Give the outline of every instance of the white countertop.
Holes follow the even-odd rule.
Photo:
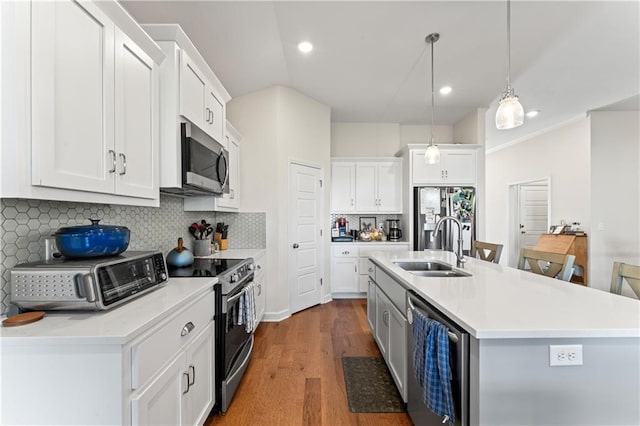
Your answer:
[[[198,295],[211,290],[218,278],[170,278],[166,285],[129,302],[107,311],[95,312],[47,312],[42,320],[27,325],[11,327],[0,327],[0,344],[5,345],[24,345],[53,343],[96,344],[124,344],[159,322],[175,310],[176,306],[187,303]]]
[[[440,260],[455,266],[455,254],[446,251],[428,250],[424,252],[381,252],[372,254],[375,263],[408,288],[413,290],[465,329],[473,336],[480,339],[501,338],[640,337],[640,301],[591,288],[546,277],[529,272],[470,258],[462,269],[472,277],[453,277],[441,278],[416,276],[391,263],[400,260]]]

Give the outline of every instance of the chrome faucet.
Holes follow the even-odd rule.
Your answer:
[[[458,228],[458,243],[457,252],[455,252],[457,259],[457,267],[464,267],[464,263],[466,262],[466,258],[464,258],[463,249],[462,224],[456,217],[450,216],[444,216],[437,222],[432,234],[433,235],[437,234],[440,230],[441,224],[447,220],[452,221],[457,224]]]

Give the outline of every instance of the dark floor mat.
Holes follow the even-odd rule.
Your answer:
[[[394,413],[406,411],[405,405],[397,389],[383,358],[379,357],[343,357],[342,359],[348,403],[350,411],[356,413]]]

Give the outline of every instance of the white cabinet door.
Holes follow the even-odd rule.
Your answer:
[[[402,211],[401,186],[402,179],[401,172],[401,163],[398,161],[379,162],[377,169],[377,196],[378,200],[377,207],[377,212],[382,213],[393,213]]]
[[[388,318],[389,330],[388,363],[390,371],[395,381],[403,400],[407,402],[407,386],[406,382],[407,378],[407,321],[403,315],[391,302],[388,306],[389,310]]]
[[[360,212],[376,212],[378,209],[378,193],[377,188],[378,164],[374,162],[358,162],[355,166],[356,173],[355,176],[356,187],[355,192],[355,211]]]
[[[184,424],[186,415],[183,402],[188,384],[189,378],[184,369],[187,354],[183,354],[173,362],[143,391],[137,397],[133,398],[131,407],[132,425],[179,425]]]
[[[441,163],[437,164],[426,164],[424,160],[424,150],[412,151],[411,157],[412,169],[412,184],[435,184],[442,183],[444,175],[442,167],[442,155],[441,158]]]
[[[332,279],[331,284],[333,293],[348,292],[358,292],[358,271],[357,273],[358,258],[347,257],[339,258],[332,258],[331,273]]]
[[[476,151],[461,151],[457,150],[446,153],[446,159],[445,180],[450,184],[476,184]]]
[[[352,162],[335,162],[331,164],[331,212],[342,213],[355,211],[355,164]]]
[[[205,130],[205,106],[208,101],[207,96],[207,82],[203,74],[198,67],[182,49],[180,60],[180,74],[179,78],[180,86],[180,114],[201,129]]]
[[[389,311],[390,301],[380,289],[376,285],[376,320],[375,335],[380,351],[386,361],[388,359],[389,333]]]
[[[68,1],[32,2],[32,185],[43,186],[109,193],[114,191],[115,155],[114,146],[114,94],[112,89],[114,68],[114,24],[92,3]]]
[[[376,285],[374,281],[369,277],[368,282],[367,297],[367,320],[369,324],[371,330],[374,336],[376,335]]]
[[[214,346],[213,336],[214,334],[213,323],[201,335],[194,340],[187,352],[187,372],[189,381],[187,391],[185,395],[187,405],[186,409],[187,425],[195,425],[203,424],[206,419],[213,404],[214,398],[214,372],[213,368],[214,360],[213,354]]]
[[[156,164],[158,156],[157,151],[158,124],[155,119],[154,109],[158,103],[156,86],[157,82],[154,62],[145,52],[120,30],[116,28],[115,35],[115,150],[117,159],[115,191],[120,195],[157,199],[158,188]]]
[[[220,143],[224,145],[224,134],[225,136],[224,128],[225,122],[223,101],[221,102],[211,86],[209,84],[206,88],[205,111],[205,122],[203,130],[209,134],[213,138]]]

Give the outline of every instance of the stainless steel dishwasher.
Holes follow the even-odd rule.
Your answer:
[[[435,414],[425,405],[422,398],[423,392],[414,375],[413,350],[413,317],[414,311],[419,311],[428,318],[435,320],[446,326],[449,332],[449,357],[452,376],[451,386],[455,417],[454,425],[469,425],[469,334],[450,320],[444,315],[413,292],[407,291],[407,317],[410,325],[407,351],[408,365],[407,375],[408,393],[407,410],[415,426],[430,425],[441,425],[448,422],[443,421],[443,417]]]

